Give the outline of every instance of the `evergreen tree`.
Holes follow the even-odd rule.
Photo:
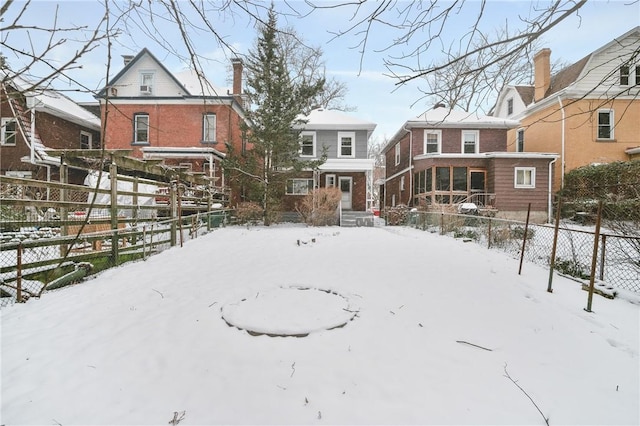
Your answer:
[[[239,180],[247,191],[246,197],[251,200],[260,202],[264,210],[264,220],[267,225],[271,223],[279,209],[286,190],[287,179],[300,170],[317,168],[324,160],[304,161],[299,158],[299,135],[304,121],[300,119],[310,98],[314,97],[323,90],[325,82],[324,78],[297,83],[292,80],[285,58],[278,43],[277,15],[272,4],[266,23],[260,28],[256,46],[249,54],[245,66],[247,73],[247,87],[246,94],[250,101],[251,107],[247,112],[247,118],[250,123],[245,130],[249,144],[247,152],[239,153],[230,150],[225,165],[227,170],[231,171],[232,179]]]

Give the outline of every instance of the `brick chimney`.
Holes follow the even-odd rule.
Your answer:
[[[545,48],[536,53],[534,57],[534,85],[535,89],[534,94],[534,101],[536,102],[544,98],[545,95],[550,86],[551,79],[550,62],[551,49]]]
[[[243,63],[242,59],[238,58],[232,58],[231,61],[233,68],[233,95],[241,96],[242,92],[242,81]]]

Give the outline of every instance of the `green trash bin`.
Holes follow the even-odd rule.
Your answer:
[[[222,226],[224,223],[225,216],[225,212],[223,211],[216,211],[209,214],[209,226],[213,228],[217,228]]]

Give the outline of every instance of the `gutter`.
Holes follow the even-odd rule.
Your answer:
[[[561,159],[562,157],[561,164],[561,189],[565,188],[564,187],[564,177],[566,164],[565,159],[565,111],[560,95],[557,98],[559,104],[562,117],[561,122]]]

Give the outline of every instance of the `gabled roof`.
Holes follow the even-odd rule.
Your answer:
[[[298,117],[306,123],[300,127],[311,130],[366,130],[370,132],[374,131],[378,124],[353,117],[341,111],[324,109],[325,108],[318,108],[311,111],[308,115]]]
[[[116,82],[132,68],[142,57],[146,55],[150,56],[152,60],[156,62],[162,71],[163,70],[180,88],[184,89],[185,93],[190,93],[181,82],[177,80],[175,76],[164,66],[162,62],[157,59],[147,48],[143,48],[138,54],[125,65],[123,69],[114,76],[108,83],[95,97],[97,98],[101,98],[105,97],[107,88],[113,86],[115,82]]]

